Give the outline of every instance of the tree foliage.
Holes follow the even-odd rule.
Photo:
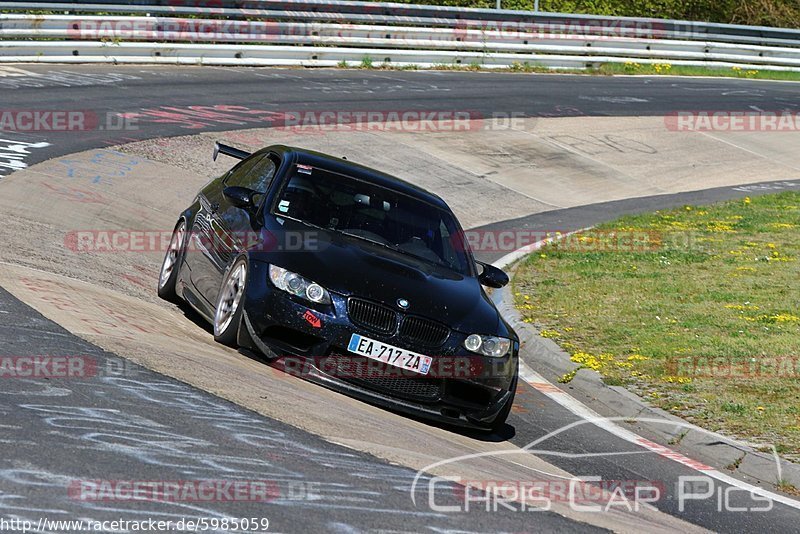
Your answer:
[[[550,12],[638,17],[648,17],[700,21],[795,28],[800,28],[800,0],[540,0],[540,10]],[[391,0],[407,3],[421,3],[450,6],[492,8],[496,5],[495,0]],[[534,0],[502,0],[502,7],[506,9],[533,10]]]

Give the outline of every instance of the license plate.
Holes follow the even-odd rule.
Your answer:
[[[422,355],[403,349],[398,348],[357,334],[352,334],[348,347],[349,351],[378,361],[404,369],[409,370],[425,375],[429,372],[432,361],[431,357]]]

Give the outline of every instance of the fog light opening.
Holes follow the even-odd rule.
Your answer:
[[[460,411],[456,409],[448,408],[442,408],[441,410],[441,414],[446,417],[450,418],[459,419],[461,415]]]

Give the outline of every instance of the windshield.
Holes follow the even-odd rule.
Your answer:
[[[374,243],[469,276],[471,271],[460,227],[451,213],[403,193],[340,174],[304,165],[297,165],[280,194],[273,213]]]

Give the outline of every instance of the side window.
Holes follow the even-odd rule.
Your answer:
[[[239,182],[246,179],[246,177],[256,164],[261,160],[262,156],[253,156],[240,162],[231,169],[228,174],[223,180],[224,186],[229,186],[240,185]]]
[[[241,168],[235,169],[225,181],[225,186],[236,186],[249,188],[261,194],[266,193],[275,174],[276,168],[275,162],[267,155],[255,157],[252,163],[248,160]]]

